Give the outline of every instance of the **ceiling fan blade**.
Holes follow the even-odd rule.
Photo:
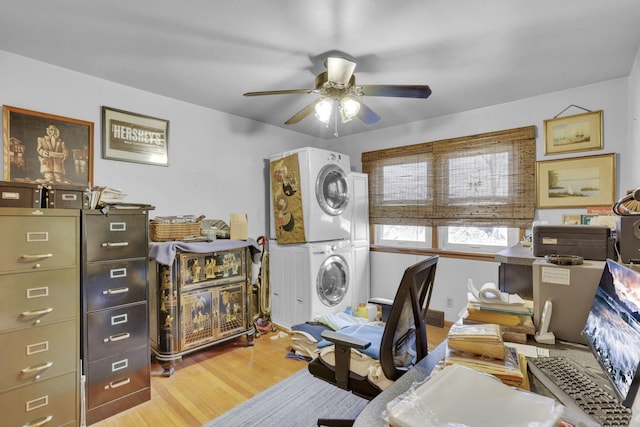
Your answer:
[[[328,81],[340,84],[346,86],[349,82],[356,66],[356,63],[346,59],[337,57],[329,57],[327,60]]]
[[[306,94],[313,93],[316,89],[294,89],[292,90],[285,90],[265,91],[253,92],[249,92],[242,94],[245,96],[256,96],[267,95],[290,94]]]
[[[324,98],[319,98],[306,106],[295,114],[289,119],[284,123],[287,125],[294,124],[299,122],[306,117],[315,111],[316,104],[320,102]]]
[[[365,96],[403,97],[412,98],[427,98],[432,94],[430,87],[427,85],[364,85],[359,87],[361,94]]]
[[[364,123],[368,125],[376,122],[381,119],[379,115],[378,115],[372,110],[364,104],[362,102],[358,101],[360,104],[360,108],[356,116]]]

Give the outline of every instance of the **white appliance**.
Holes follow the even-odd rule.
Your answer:
[[[317,314],[333,314],[345,311],[352,303],[351,284],[351,245],[348,240],[280,245],[274,240],[270,240],[270,278],[272,321],[282,327],[286,328],[313,320]]]
[[[349,180],[351,211],[351,232],[350,237],[352,248],[352,263],[351,267],[352,275],[352,306],[355,310],[359,303],[366,303],[370,297],[370,262],[369,258],[370,248],[369,218],[368,201],[368,175],[363,173],[355,172],[350,172],[348,176]]]
[[[306,242],[313,242],[334,240],[349,239],[350,235],[350,220],[348,174],[350,170],[350,156],[330,151],[309,147],[305,148],[289,151],[270,156],[268,161],[273,162],[292,155],[297,154],[299,167],[299,188],[302,193],[302,212]],[[270,208],[270,238],[275,239],[276,233],[273,206]],[[270,202],[273,205],[273,186],[269,185]]]

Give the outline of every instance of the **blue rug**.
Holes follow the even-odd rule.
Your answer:
[[[241,404],[206,424],[205,427],[259,426],[264,427],[316,427],[318,418],[355,418],[366,405],[368,401],[321,380],[314,378],[305,368]]]

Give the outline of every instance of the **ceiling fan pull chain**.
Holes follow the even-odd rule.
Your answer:
[[[334,137],[339,137],[338,130],[338,107],[337,103],[334,103]]]

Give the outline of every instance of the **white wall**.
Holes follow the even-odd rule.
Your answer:
[[[627,185],[622,189],[629,190],[640,187],[640,50],[639,50],[632,70],[629,79],[629,116],[628,120],[629,134],[629,138],[628,151],[622,165],[623,171],[628,178],[623,182]]]
[[[305,146],[318,146],[318,139],[146,92],[0,51],[0,67],[3,71],[0,81],[0,104],[93,122],[94,126],[94,184],[119,188],[128,194],[127,201],[147,203],[157,206],[150,216],[171,215],[202,214],[212,219],[221,219],[228,223],[231,212],[247,212],[249,219],[249,236],[257,237],[266,233],[266,186],[263,160],[271,154]],[[169,166],[165,167],[101,159],[101,109],[102,105],[169,120]]]
[[[328,142],[326,147],[350,155],[353,170],[361,171],[361,153],[396,146],[406,145],[533,125],[537,128],[536,140],[538,161],[578,156],[608,153],[619,153],[617,157],[618,197],[628,189],[640,185],[638,166],[634,168],[631,162],[639,162],[638,150],[629,138],[629,78],[622,78],[587,86],[574,88],[508,103],[418,122],[403,126],[351,136],[345,136]],[[572,104],[591,110],[603,110],[603,150],[552,156],[544,156],[544,120],[552,118]],[[472,278],[477,285],[487,281],[498,282],[498,263],[441,258],[439,262],[431,307],[445,312],[445,319],[455,321],[466,302],[466,286],[468,278]],[[372,252],[371,265],[372,296],[382,295],[391,299],[402,275],[402,270],[416,261],[416,256]],[[537,211],[536,218],[555,224],[561,223],[561,215],[567,213],[586,213],[586,209],[547,209]],[[635,84],[636,102],[636,118],[640,101],[640,71],[636,60]],[[572,107],[562,115],[578,114],[586,111]],[[453,298],[453,308],[447,308],[447,297]],[[637,138],[640,134],[636,119],[634,128]],[[632,161],[628,153],[634,153]],[[435,89],[433,96],[437,96]]]

